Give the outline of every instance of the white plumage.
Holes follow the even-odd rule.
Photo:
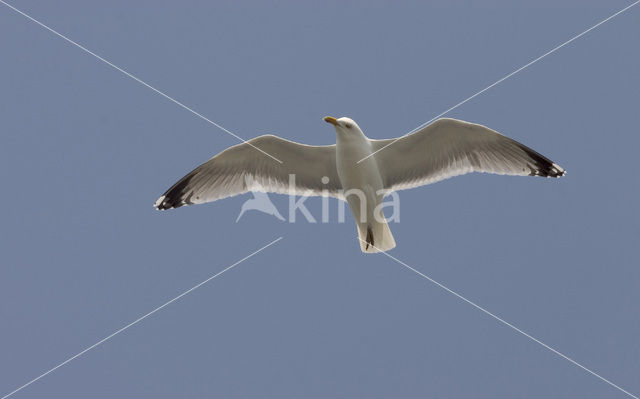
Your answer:
[[[535,151],[484,126],[453,119],[440,119],[410,135],[395,139],[381,140],[369,140],[354,121],[345,117],[338,119],[326,116],[325,120],[336,127],[337,145],[313,146],[296,143],[271,135],[262,136],[229,148],[198,167],[177,182],[156,201],[155,206],[161,210],[212,201],[252,191],[302,195],[327,195],[347,200],[356,220],[362,251],[367,252],[386,251],[396,246],[383,214],[374,214],[386,193],[433,183],[447,178],[472,172],[482,172],[498,174],[558,177],[565,175],[564,169]],[[255,148],[283,161],[279,163]]]

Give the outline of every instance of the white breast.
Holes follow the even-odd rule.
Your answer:
[[[374,192],[383,188],[383,185],[380,173],[374,157],[370,157],[359,163],[358,162],[372,153],[372,146],[368,139],[364,138],[344,139],[338,137],[336,149],[336,158],[337,172],[342,184],[344,190],[354,189],[367,190],[373,189]]]

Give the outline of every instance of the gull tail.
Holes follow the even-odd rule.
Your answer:
[[[365,223],[358,223],[358,233],[360,245],[362,252],[369,253],[385,252],[394,248],[396,244],[387,222],[386,221],[380,222],[376,221]]]

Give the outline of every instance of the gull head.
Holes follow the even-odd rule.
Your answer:
[[[337,118],[329,116],[327,116],[322,119],[326,122],[334,125],[337,134],[347,136],[357,136],[364,135],[362,131],[355,121],[350,118],[346,117]]]

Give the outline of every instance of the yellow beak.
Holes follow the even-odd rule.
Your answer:
[[[325,122],[333,124],[334,126],[338,126],[338,122],[336,118],[329,116],[327,116],[322,119],[325,121]]]

